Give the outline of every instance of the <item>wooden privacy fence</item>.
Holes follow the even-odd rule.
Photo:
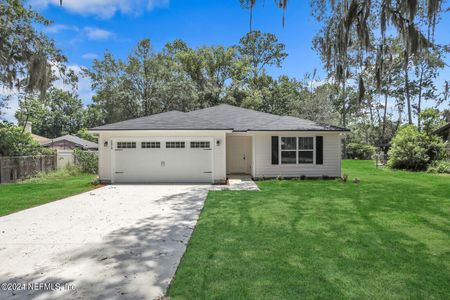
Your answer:
[[[39,172],[46,172],[51,171],[56,169],[57,165],[57,155],[51,155],[49,156],[18,156],[0,157],[0,183],[8,183],[15,182],[22,179],[28,178],[34,175]]]

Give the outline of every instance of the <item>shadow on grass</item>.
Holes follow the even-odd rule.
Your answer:
[[[296,299],[303,298],[326,299],[444,299],[450,295],[450,235],[449,231],[450,209],[449,181],[424,174],[396,174],[363,170],[354,174],[362,179],[359,185],[334,181],[276,181],[260,182],[261,193],[235,193],[231,192],[211,193],[175,279],[168,294],[175,299]]]

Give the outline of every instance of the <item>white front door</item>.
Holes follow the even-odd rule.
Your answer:
[[[200,137],[187,139],[181,138],[158,138],[122,139],[114,141],[114,158],[113,181],[116,183],[137,182],[135,183],[170,182],[208,182],[212,182],[213,174],[212,160],[213,146],[213,140]]]
[[[226,155],[227,159],[227,174],[251,174],[252,154],[252,137],[248,136],[228,136],[226,141],[227,147],[227,151]]]

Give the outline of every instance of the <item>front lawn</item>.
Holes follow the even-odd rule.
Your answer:
[[[342,170],[349,175],[349,182],[345,183],[334,180],[280,181],[269,181],[257,182],[262,192],[235,192],[231,191],[211,192],[178,270],[167,294],[173,299],[391,299],[448,299],[450,292],[450,177],[435,175],[375,169],[371,161],[344,161]],[[359,177],[361,181],[358,185],[351,182],[352,177]]]
[[[95,177],[94,175],[84,174],[73,176],[63,170],[43,176],[42,178],[36,178],[19,183],[3,185],[0,185],[0,216],[6,215],[14,212],[60,199],[90,190],[96,188],[89,182]]]

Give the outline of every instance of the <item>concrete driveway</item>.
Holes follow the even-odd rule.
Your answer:
[[[206,185],[113,185],[20,212],[0,218],[0,285],[0,298],[23,299],[54,299],[62,297],[72,299],[151,299],[164,294],[184,252],[210,187]]]

